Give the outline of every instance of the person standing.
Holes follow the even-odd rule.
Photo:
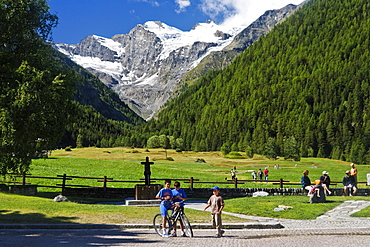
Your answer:
[[[262,180],[263,174],[262,170],[260,168],[257,173],[259,180]]]
[[[268,171],[267,166],[264,171],[264,176],[265,180],[268,180],[269,169]]]
[[[165,237],[169,237],[168,233],[167,235],[167,229],[166,229],[168,210],[170,210],[172,206],[172,205],[171,201],[173,197],[172,191],[170,188],[171,184],[171,180],[165,180],[165,187],[163,188],[157,193],[156,197],[157,199],[161,199],[160,210],[162,218],[163,216],[162,226],[163,232],[162,236]]]
[[[236,173],[234,169],[230,169],[232,170],[230,171],[232,180],[234,180],[236,177]]]
[[[217,229],[217,232],[216,237],[222,237],[224,232],[222,228],[222,221],[221,214],[224,207],[224,202],[222,196],[219,195],[220,191],[220,187],[216,186],[214,187],[213,188],[213,194],[209,199],[207,205],[203,210],[204,212],[207,208],[211,207],[211,210],[213,227]]]
[[[351,163],[350,166],[351,167],[350,172],[351,176],[354,178],[355,184],[354,184],[357,188],[358,179],[357,181],[357,176],[358,172],[357,168],[356,168],[354,163]]]
[[[184,211],[184,202],[187,198],[187,197],[184,190],[181,188],[180,187],[180,182],[177,182],[177,180],[174,184],[175,189],[172,189],[173,201],[172,201],[175,205],[175,207],[178,207],[177,210],[181,210]],[[181,237],[186,237],[186,235],[184,229],[184,225],[180,218]],[[177,236],[176,229],[176,223],[174,226],[174,230],[171,235],[172,237]]]
[[[250,175],[252,175],[252,179],[255,180],[256,180],[256,178],[257,176],[255,171],[253,170],[252,174]]]

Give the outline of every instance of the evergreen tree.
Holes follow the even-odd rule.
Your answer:
[[[284,148],[284,158],[287,159],[291,159],[295,161],[300,161],[300,156],[298,144],[296,140],[293,136],[291,136],[285,141]]]
[[[266,145],[265,144],[264,154],[267,158],[272,159],[276,159],[278,155],[278,149],[274,138],[268,138]]]

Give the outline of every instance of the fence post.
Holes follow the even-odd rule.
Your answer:
[[[280,188],[283,188],[283,178],[280,178]]]
[[[107,184],[107,176],[104,176],[104,178],[103,187],[106,188]]]
[[[193,189],[193,182],[194,180],[192,176],[190,179],[190,188]]]
[[[22,174],[22,185],[25,186],[26,184],[26,174],[24,171]]]
[[[234,181],[234,188],[237,188],[237,180],[238,180],[235,176]]]
[[[65,193],[66,178],[66,174],[63,174],[62,189],[62,195],[66,194]]]

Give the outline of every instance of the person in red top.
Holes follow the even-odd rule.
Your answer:
[[[268,180],[268,177],[269,171],[266,167],[264,171],[264,176],[265,180]]]

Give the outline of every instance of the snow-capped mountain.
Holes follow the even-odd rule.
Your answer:
[[[222,51],[226,47],[237,49],[246,48],[245,42],[250,44],[267,32],[277,23],[283,19],[295,9],[295,5],[289,5],[279,10],[266,12],[265,22],[270,24],[260,26],[264,31],[259,36],[254,35],[252,40],[244,41],[246,35],[238,38],[239,47],[229,46],[234,39],[240,33],[247,28],[246,26],[232,27],[230,28],[218,25],[211,21],[197,24],[189,31],[182,31],[159,21],[149,21],[142,25],[138,25],[126,34],[119,34],[109,38],[100,37],[95,35],[88,36],[76,45],[60,44],[55,45],[57,49],[68,56],[75,62],[88,70],[119,94],[120,98],[126,102],[136,113],[146,119],[150,119],[172,95],[178,86],[179,82],[188,71],[196,67],[206,56],[212,52]]]

